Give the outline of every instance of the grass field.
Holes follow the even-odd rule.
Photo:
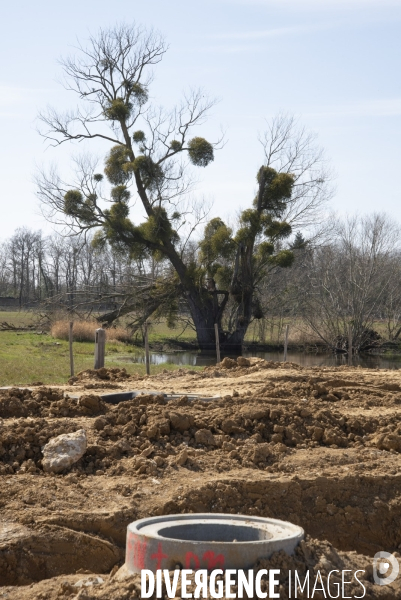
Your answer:
[[[0,311],[0,324],[5,322],[16,327],[36,326],[33,331],[0,331],[0,386],[13,385],[27,385],[34,382],[53,383],[65,383],[69,376],[69,350],[67,341],[51,337],[48,332],[42,331],[36,312],[22,312]],[[164,321],[151,324],[149,331],[149,339],[151,347],[172,346],[175,342],[196,343],[196,337],[193,328],[181,326],[170,330]],[[142,348],[128,343],[113,341],[106,344],[106,366],[125,367],[129,373],[145,374],[145,365],[128,361],[127,357],[143,353]],[[75,373],[88,368],[93,368],[94,360],[94,342],[74,342],[74,351]],[[274,345],[283,341],[277,324],[273,323],[265,329],[264,343]],[[293,320],[290,327],[289,344],[298,344],[303,343],[296,324]],[[150,366],[152,375],[163,369],[176,369],[183,366],[169,363]],[[249,342],[259,339],[258,323],[256,323],[250,327],[246,338]],[[137,337],[137,342],[142,345],[141,333]],[[377,330],[383,329],[383,324],[378,324]]]
[[[5,322],[16,327],[35,326],[32,331],[0,331],[0,386],[13,385],[26,385],[40,381],[44,383],[65,383],[69,377],[69,350],[67,341],[53,337],[46,331],[42,331],[43,326],[38,314],[33,311],[0,311],[0,324]],[[127,361],[127,357],[143,353],[141,332],[136,337],[137,346],[117,341],[106,343],[106,367],[124,367],[130,373],[145,374],[145,365]],[[175,342],[196,344],[195,331],[190,327],[179,326],[171,330],[163,320],[151,324],[149,328],[149,342],[159,348],[173,346]],[[93,368],[94,360],[94,342],[74,342],[74,359],[75,373],[88,368]],[[182,368],[182,365],[164,363],[157,365],[151,365],[151,373],[154,374],[161,370]],[[250,326],[246,340],[252,341],[258,337],[256,327]],[[274,340],[270,327],[265,339],[266,343],[277,344],[277,332]],[[192,369],[200,367],[187,366]]]
[[[33,311],[14,311],[0,310],[0,324],[4,322],[17,327],[26,327],[37,324],[39,321],[39,317],[37,313]]]
[[[68,380],[70,371],[68,342],[52,338],[48,333],[42,332],[0,331],[0,386],[17,385],[28,385],[35,382],[52,383],[64,383]],[[145,365],[132,363],[122,359],[128,355],[142,353],[140,348],[119,342],[109,342],[106,347],[105,367],[123,367],[131,374],[136,373],[145,374]],[[94,366],[94,342],[74,342],[74,359],[75,373]],[[27,327],[38,322],[38,318],[34,312],[22,312],[0,311],[0,323],[6,322],[17,327]],[[180,365],[166,363],[151,366],[151,373],[155,374],[164,369],[177,369]],[[150,341],[160,341],[163,337],[164,327],[160,330],[150,332]]]
[[[66,383],[69,377],[69,351],[67,342],[55,340],[46,334],[4,332],[0,333],[0,386],[15,385],[28,385],[35,382],[50,383]],[[131,374],[136,373],[145,374],[145,366],[141,364],[128,363],[119,358],[138,350],[121,343],[109,343],[107,347],[105,367],[123,367]],[[94,344],[86,342],[74,342],[74,353],[75,373],[94,366]],[[177,365],[166,363],[151,366],[151,373],[155,374],[164,369],[177,369]]]
[[[42,331],[43,327],[37,314],[32,311],[0,311],[0,324],[5,322],[16,327],[26,327],[34,325],[34,330],[28,332],[22,331],[0,331],[0,386],[15,385],[28,385],[35,382],[52,383],[65,383],[69,377],[69,350],[67,341],[53,337],[46,331]],[[127,357],[143,353],[143,348],[126,343],[115,341],[106,343],[106,366],[113,367],[124,367],[130,373],[136,373],[145,374],[145,365],[127,361]],[[163,345],[170,346],[175,342],[190,343],[194,344],[197,340],[193,328],[181,326],[171,329],[162,321],[149,325],[149,337],[150,345]],[[94,342],[80,342],[74,341],[74,359],[75,373],[88,368],[93,368],[94,362]],[[164,363],[159,365],[151,365],[151,373],[155,374],[161,370],[182,368],[182,365]],[[256,336],[252,326],[247,334],[250,341]],[[142,346],[142,340],[140,332],[137,336],[137,342]],[[192,369],[201,367],[187,366]]]

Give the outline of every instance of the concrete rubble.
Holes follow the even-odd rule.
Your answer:
[[[51,439],[43,448],[43,459],[42,463],[44,471],[50,473],[59,473],[71,467],[75,463],[85,454],[87,447],[87,439],[85,430],[81,429],[73,433],[63,434]]]

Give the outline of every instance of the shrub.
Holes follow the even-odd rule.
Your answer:
[[[95,330],[100,327],[99,323],[92,321],[74,321],[73,335],[74,341],[83,342],[94,342],[95,336]],[[65,340],[69,339],[69,320],[58,320],[51,326],[51,336],[58,339]],[[106,341],[112,341],[129,342],[131,338],[128,332],[122,327],[106,329]]]

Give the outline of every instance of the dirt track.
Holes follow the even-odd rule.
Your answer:
[[[397,553],[401,547],[401,373],[397,371],[375,371],[356,368],[304,368],[252,359],[249,367],[227,362],[227,368],[208,368],[201,372],[176,371],[149,378],[129,378],[119,371],[86,372],[65,387],[0,391],[0,587],[0,598],[50,600],[58,598],[90,598],[119,599],[139,597],[138,577],[119,582],[114,573],[123,561],[126,526],[129,522],[148,515],[196,512],[224,512],[276,517],[301,525],[309,536],[293,559],[277,555],[268,562],[285,568],[294,563],[299,570],[365,569],[366,598],[401,598],[401,576],[389,587],[372,586],[372,557],[379,549]],[[51,437],[84,428],[90,444],[83,458],[66,475],[47,475],[41,468],[41,448]],[[104,391],[132,389],[156,390],[183,395],[180,399],[166,402],[163,397],[145,395],[113,407],[97,398]],[[191,392],[207,396],[219,395],[222,399],[210,401],[189,401],[184,395]],[[80,403],[64,394],[81,394]]]

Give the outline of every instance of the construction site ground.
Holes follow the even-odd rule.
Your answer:
[[[218,367],[208,367],[202,371],[176,370],[149,377],[128,376],[124,370],[110,369],[83,372],[64,385],[4,389],[0,391],[0,599],[15,600],[95,599],[120,600],[140,597],[140,576],[121,577],[119,569],[124,561],[126,528],[129,523],[145,516],[206,512],[256,515],[288,520],[303,527],[307,536],[292,558],[278,552],[254,568],[296,569],[301,573],[320,571],[323,578],[334,569],[365,570],[362,576],[367,598],[401,599],[401,576],[388,587],[373,584],[372,556],[383,549],[400,558],[401,540],[401,372],[348,367],[307,369],[291,363],[273,363],[258,359],[226,360]],[[56,475],[43,472],[41,448],[53,437],[85,428],[89,442],[85,455],[66,472]],[[114,406],[100,399],[101,394],[129,390],[145,390],[144,394]],[[172,399],[145,393],[148,389],[178,396]],[[284,580],[280,590],[282,599],[289,597]],[[187,399],[192,394],[201,395],[200,399]],[[325,598],[320,591],[313,598]]]

